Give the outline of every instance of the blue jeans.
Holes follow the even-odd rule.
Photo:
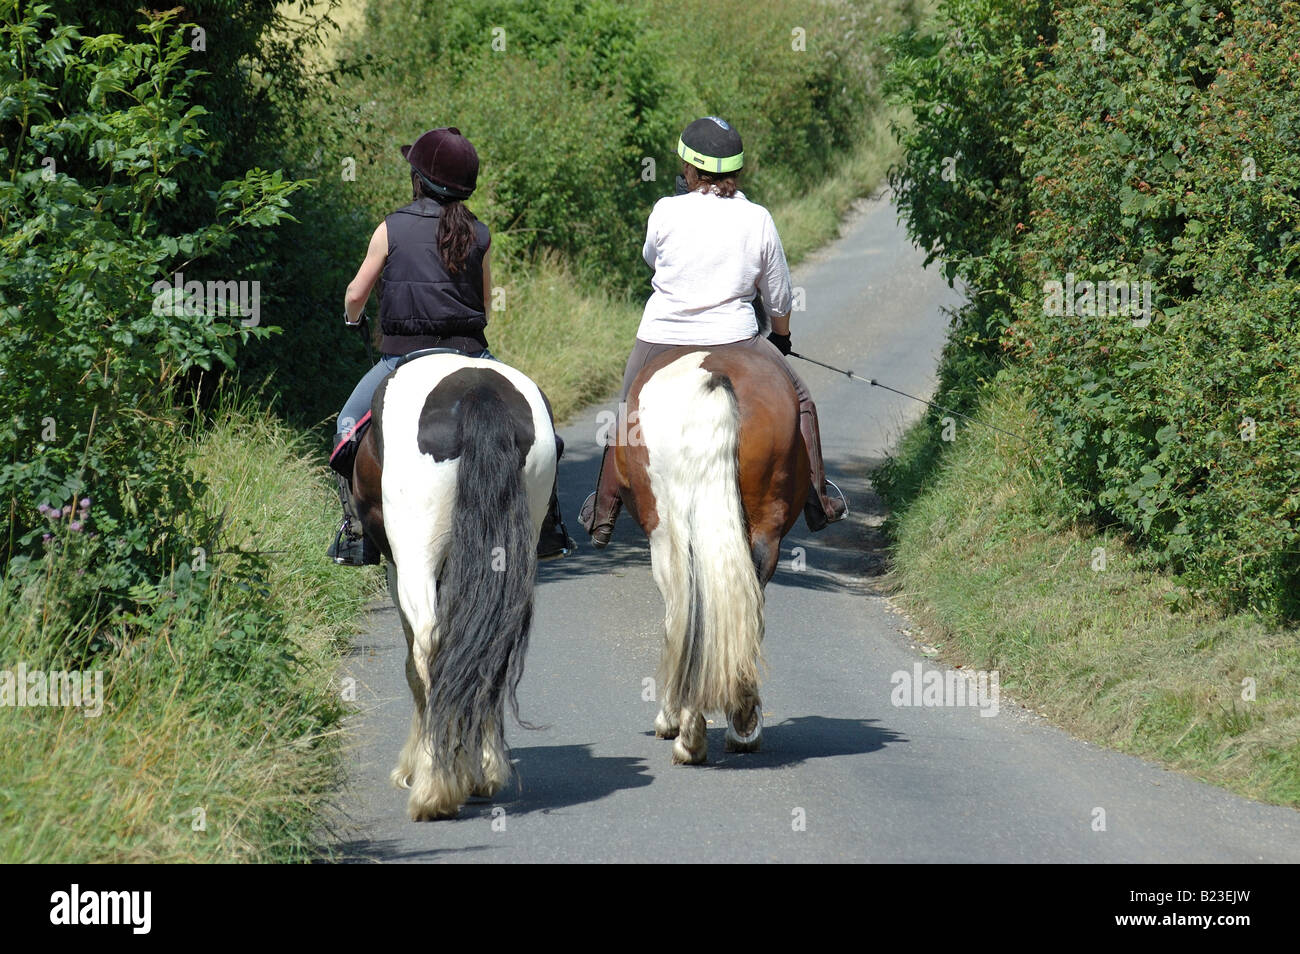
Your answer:
[[[382,380],[396,369],[402,357],[395,355],[384,355],[363,377],[356,386],[340,412],[336,425],[335,445],[370,410],[374,393]],[[481,354],[469,356],[489,360],[498,360],[485,349]]]

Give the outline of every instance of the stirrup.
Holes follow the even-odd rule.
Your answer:
[[[351,534],[349,519],[343,518],[334,540],[326,555],[331,558],[335,564],[346,566],[358,566],[379,565],[380,555],[364,536],[357,537]]]
[[[831,523],[840,521],[848,515],[849,511],[846,497],[837,485],[823,476],[823,483],[834,489],[843,504],[843,511],[832,519],[825,509],[822,503],[822,494],[811,487],[804,508],[805,521],[810,531],[819,532]]]
[[[536,547],[536,558],[540,562],[564,557],[577,550],[577,545],[568,533],[562,520],[554,524],[548,536],[545,525]]]
[[[828,478],[823,478],[826,485],[833,489],[840,499],[843,505],[843,511],[841,515],[833,520],[828,520],[828,522],[837,522],[849,516],[850,512],[847,497],[839,487],[833,481]]]

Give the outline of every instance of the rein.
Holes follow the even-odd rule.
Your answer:
[[[930,401],[915,396],[883,384],[872,378],[864,378],[849,370],[841,369],[792,351],[788,355],[809,362],[857,381],[886,390],[971,422],[1008,436],[1032,448],[1032,445],[1024,437]]]
[[[375,363],[373,352],[371,328],[369,316],[363,312],[361,321],[358,326],[366,345],[369,363],[373,366]]]

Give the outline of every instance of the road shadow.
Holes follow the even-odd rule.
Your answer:
[[[455,821],[492,820],[494,807],[504,808],[512,818],[538,812],[544,814],[598,800],[619,791],[649,786],[653,780],[644,759],[636,757],[593,756],[588,744],[515,747],[510,750],[515,772],[511,782],[493,798],[472,798],[462,807]],[[334,855],[322,853],[316,862],[371,863],[436,861],[441,854],[455,856],[467,851],[484,851],[487,846],[470,846],[451,849],[414,847],[407,841],[392,839],[369,839],[356,836],[357,824],[339,803],[331,828],[335,837],[322,839],[334,847]]]
[[[589,744],[545,745],[511,748],[511,757],[516,767],[513,781],[492,799],[473,799],[462,808],[460,818],[490,817],[493,807],[503,806],[511,816],[540,812],[544,813],[599,800],[620,791],[648,786],[653,780],[644,759],[638,757],[592,756]]]
[[[870,754],[892,744],[910,741],[897,732],[877,725],[878,720],[833,718],[818,716],[794,717],[779,723],[764,727],[761,751],[754,753],[726,753],[725,748],[725,724],[708,730],[709,760],[700,768],[722,770],[748,769],[753,770],[795,767],[814,759],[848,757]]]

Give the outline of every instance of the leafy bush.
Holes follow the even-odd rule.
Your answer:
[[[433,125],[456,125],[474,142],[482,161],[480,191],[470,205],[494,230],[498,261],[521,262],[543,249],[559,251],[586,283],[620,291],[643,290],[647,275],[640,257],[646,217],[655,199],[670,192],[679,163],[674,150],[680,130],[697,115],[723,114],[747,139],[745,189],[759,201],[809,186],[855,138],[875,102],[880,53],[860,40],[883,9],[873,0],[827,5],[661,0],[631,4],[602,0],[472,0],[450,6],[430,0],[395,0],[367,8],[367,28],[350,55],[373,64],[367,79],[344,87],[361,106],[357,118],[375,123],[379,137],[358,144],[358,186],[377,221],[410,195],[397,147]],[[803,31],[803,49],[793,49],[795,28]],[[890,13],[891,27],[909,15]]]
[[[183,167],[205,160],[206,137],[198,123],[204,111],[186,100],[196,73],[181,68],[189,47],[169,14],[156,15],[141,26],[146,39],[131,44],[115,33],[84,37],[74,25],[55,23],[47,7],[34,4],[19,18],[12,8],[3,23],[3,88],[0,201],[4,259],[0,264],[0,369],[8,406],[0,434],[6,453],[0,465],[0,498],[5,504],[6,533],[0,543],[0,572],[21,575],[52,546],[61,552],[73,546],[92,575],[86,587],[61,593],[73,615],[92,612],[100,595],[125,599],[130,586],[154,580],[190,559],[191,547],[210,542],[216,523],[196,506],[201,492],[170,438],[172,388],[193,368],[233,367],[237,343],[268,334],[271,328],[174,300],[155,286],[196,260],[228,248],[241,229],[268,227],[284,218],[293,186],[276,173],[255,169],[207,194],[207,223],[184,233],[165,230],[159,215],[180,194]],[[62,156],[74,156],[75,177],[59,165]],[[60,512],[57,522],[46,518],[50,506]],[[91,508],[81,520],[84,498]]]
[[[1052,15],[1051,27],[1008,44],[1009,5],[992,17],[987,3],[945,2],[947,21],[962,26],[962,44],[905,39],[913,59],[899,62],[898,87],[917,109],[916,129],[904,137],[909,163],[898,180],[913,228],[976,292],[1005,302],[971,349],[958,342],[952,364],[988,348],[995,333],[1015,381],[1027,384],[1054,429],[1060,490],[1078,515],[1125,527],[1146,545],[1147,558],[1236,605],[1292,619],[1300,612],[1300,254],[1299,158],[1288,147],[1300,125],[1296,88],[1300,54],[1281,40],[1300,30],[1300,5],[1245,3],[1226,11],[1201,5],[1103,2],[1071,3]],[[955,184],[919,174],[950,143],[965,150]],[[927,109],[932,97],[973,89],[951,116]],[[982,150],[972,131],[994,129]]]
[[[1015,144],[1025,117],[1023,86],[1047,65],[1039,48],[1044,36],[1054,36],[1050,3],[1025,4],[1007,0],[941,4],[938,21],[893,36],[888,44],[893,54],[884,88],[891,103],[905,107],[914,118],[894,130],[904,150],[904,158],[890,173],[890,183],[911,238],[926,251],[926,265],[939,259],[950,285],[960,278],[973,293],[953,317],[953,332],[940,365],[940,390],[949,406],[968,412],[976,403],[981,388],[1000,367],[1002,332],[1012,319],[1012,302],[1021,285],[1014,245],[1028,217],[1029,189]]]

